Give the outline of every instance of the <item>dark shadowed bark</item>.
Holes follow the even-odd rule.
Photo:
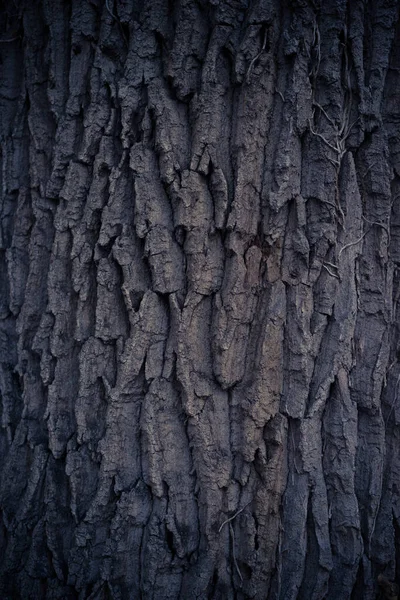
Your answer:
[[[1,227],[0,232],[0,359],[1,420],[0,439],[0,595],[2,599],[239,600],[372,600],[400,576],[400,172],[400,4],[394,0],[57,0],[7,0],[0,10]]]

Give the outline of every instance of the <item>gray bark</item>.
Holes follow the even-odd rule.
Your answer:
[[[400,240],[400,20],[397,0],[307,0],[141,0],[11,0],[0,8],[1,217],[0,240],[0,515],[0,594],[2,599],[81,599],[368,600],[385,595],[400,573],[400,361],[399,356]]]

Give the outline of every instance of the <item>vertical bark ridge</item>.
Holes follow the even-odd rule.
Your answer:
[[[1,213],[0,238],[0,550],[0,591],[3,598],[282,599],[374,599],[380,576],[392,581],[399,578],[400,370],[398,350],[400,191],[399,103],[400,35],[399,4],[394,0],[366,3],[253,0],[157,2],[20,0],[0,9]]]

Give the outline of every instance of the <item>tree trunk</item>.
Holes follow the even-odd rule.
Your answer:
[[[398,317],[400,290],[400,24],[398,0],[178,0],[8,0],[0,11],[0,108],[1,112],[0,349],[1,428],[0,433],[0,594],[3,599],[306,600],[372,600],[400,576],[400,349]]]

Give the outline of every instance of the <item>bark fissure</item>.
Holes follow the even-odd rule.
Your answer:
[[[310,3],[248,0],[166,2],[17,0],[0,8],[0,515],[0,595],[5,598],[134,598],[260,600],[373,598],[394,590],[399,576],[400,476],[399,432],[400,148],[400,21],[398,0]]]

